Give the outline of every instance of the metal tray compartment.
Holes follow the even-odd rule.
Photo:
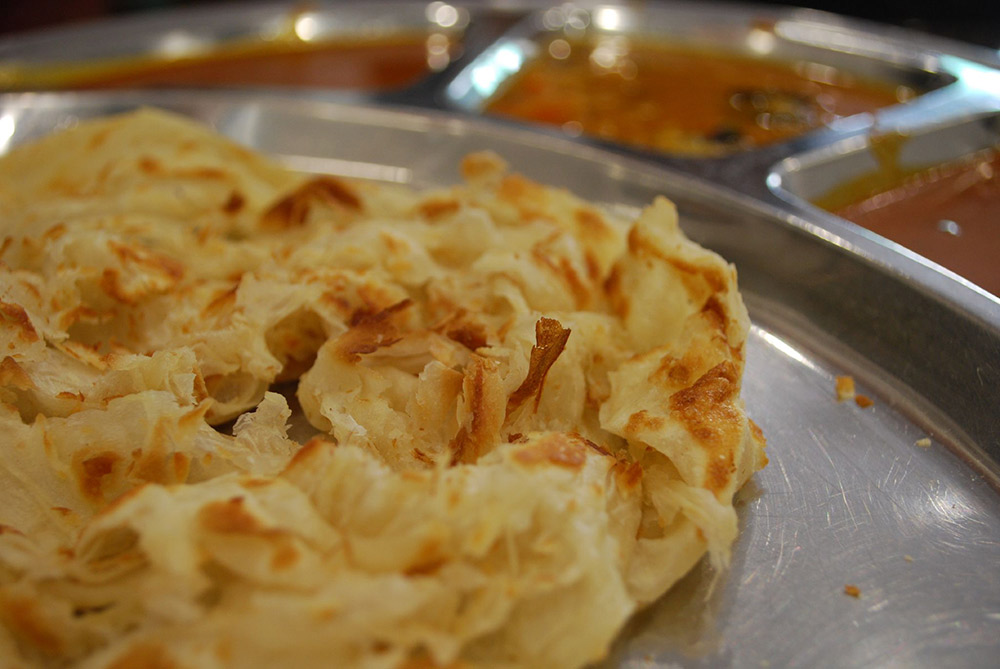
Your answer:
[[[824,221],[829,228],[831,215],[813,204],[841,185],[854,181],[860,176],[876,173],[884,169],[873,150],[873,139],[871,133],[852,137],[815,150],[791,156],[779,162],[768,176],[767,183],[776,195],[814,220]],[[905,174],[941,165],[970,159],[977,153],[1000,148],[1000,112],[975,115],[947,122],[913,128],[880,128],[878,132],[887,134],[899,147],[892,165]],[[948,233],[948,228],[941,228],[942,242]]]
[[[517,78],[524,66],[541,57],[548,41],[560,36],[572,40],[623,37],[668,47],[739,56],[781,64],[810,63],[820,81],[833,70],[889,88],[904,87],[921,94],[947,87],[957,81],[954,69],[935,52],[902,40],[866,32],[861,26],[836,21],[833,16],[820,13],[729,5],[711,10],[694,3],[675,2],[659,4],[564,4],[531,14],[461,68],[447,84],[441,99],[445,107],[475,113],[488,113],[487,105]]]
[[[0,40],[0,90],[15,88],[73,88],[104,76],[114,76],[122,68],[154,68],[217,55],[229,58],[258,53],[292,53],[325,46],[348,47],[403,39],[414,40],[434,35],[435,41],[428,41],[424,74],[392,86],[367,85],[362,89],[376,91],[413,86],[447,66],[452,58],[460,55],[463,36],[470,18],[467,9],[442,2],[425,4],[399,1],[346,4],[318,3],[248,3],[237,6],[228,4],[146,13],[100,22],[20,35]],[[269,85],[309,87],[280,79]],[[335,54],[324,61],[324,66],[337,65]],[[358,67],[342,57],[339,62]],[[307,67],[319,67],[316,61]],[[420,69],[416,63],[407,67]]]
[[[687,233],[736,263],[753,322],[743,394],[749,411],[768,436],[770,463],[740,495],[741,532],[730,569],[711,589],[711,574],[699,567],[665,597],[631,622],[604,665],[634,667],[989,666],[1000,651],[1000,432],[1000,315],[997,302],[911,258],[894,255],[886,263],[884,246],[847,228],[837,237],[792,214],[677,171],[560,138],[449,115],[347,106],[293,97],[214,92],[0,96],[0,120],[6,148],[80,119],[151,104],[190,115],[239,140],[300,168],[421,185],[454,183],[459,159],[469,150],[494,149],[524,174],[624,210],[641,207],[661,192],[677,201]],[[854,374],[861,391],[876,400],[869,409],[835,401],[834,375]],[[845,583],[861,588],[860,599],[844,595]],[[926,437],[932,441],[927,449],[915,444]]]
[[[880,165],[871,150],[871,135],[859,135],[813,151],[788,157],[777,164],[768,179],[768,183],[775,193],[799,207],[817,209],[810,204],[849,179],[878,170]],[[898,157],[899,165],[904,171],[920,169],[961,159],[979,151],[1000,146],[1000,113],[986,113],[963,119],[902,131],[905,137]],[[893,128],[880,128],[878,132],[894,132]]]

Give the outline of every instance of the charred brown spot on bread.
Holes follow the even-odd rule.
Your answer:
[[[245,197],[238,191],[233,190],[223,205],[222,209],[224,213],[232,215],[239,213],[245,207],[246,201]]]
[[[182,279],[184,272],[183,264],[174,259],[137,245],[123,244],[111,240],[108,244],[115,256],[125,265],[134,265],[154,273],[176,280]]]
[[[339,179],[329,176],[322,176],[310,180],[269,207],[261,217],[261,229],[272,231],[288,230],[302,226],[305,222],[311,209],[317,204],[338,207],[351,213],[360,213],[363,208],[361,199],[351,187]]]
[[[733,405],[740,388],[738,370],[732,362],[725,361],[710,369],[690,386],[671,395],[668,404],[671,415],[686,427],[688,431],[709,453],[708,471],[705,484],[710,490],[719,490],[727,483],[735,468],[730,446],[738,440],[741,427],[739,410]]]
[[[463,381],[463,407],[468,417],[449,444],[449,449],[452,454],[451,464],[474,462],[495,446],[504,417],[496,400],[497,385],[498,381],[496,377],[497,362],[478,356],[474,356],[465,370]]]
[[[243,488],[250,490],[269,487],[274,485],[277,479],[263,478],[250,478],[241,480],[239,483]]]
[[[154,427],[155,435],[152,441],[152,447],[148,449],[139,449],[133,452],[131,461],[126,472],[130,476],[144,481],[163,484],[176,483],[174,476],[176,471],[172,458],[172,454],[167,453],[165,443],[169,437],[164,433],[167,429],[163,421],[158,421]]]
[[[119,271],[113,268],[104,268],[99,284],[102,291],[107,295],[116,301],[126,304],[131,304],[135,302],[134,298],[121,286],[121,275]]]
[[[584,308],[591,302],[591,289],[575,269],[569,259],[561,255],[553,256],[536,247],[532,251],[532,256],[540,266],[545,267],[562,280],[573,295],[575,304],[579,310]]]
[[[713,329],[723,333],[725,332],[728,319],[726,308],[716,295],[712,294],[706,301],[701,310],[702,315]]]
[[[611,452],[602,446],[583,436],[575,432],[570,433],[572,437],[601,456],[612,457]]]
[[[587,207],[579,207],[574,212],[574,217],[584,236],[587,237],[602,237],[612,234],[611,226],[607,222],[604,217],[594,210]]]
[[[80,402],[85,401],[85,395],[81,392],[61,391],[55,395],[59,399]],[[0,385],[2,385],[3,372],[1,364],[0,367]]]
[[[81,451],[74,456],[72,468],[76,477],[81,493],[88,499],[95,502],[103,502],[107,477],[114,477],[118,468],[123,461],[122,456],[113,451],[94,453],[87,451]]]
[[[693,359],[686,355],[680,358],[664,354],[658,366],[649,376],[649,381],[663,387],[678,386],[686,386],[691,383],[694,370],[697,366],[698,360]]]
[[[219,291],[202,310],[201,314],[203,318],[219,315],[222,312],[231,310],[235,305],[240,284],[238,282],[229,288]]]
[[[289,543],[282,543],[277,546],[272,554],[270,564],[275,571],[279,571],[289,569],[299,562],[301,555],[300,551],[293,545]]]
[[[508,418],[530,398],[534,397],[536,411],[547,373],[563,351],[569,338],[571,331],[563,327],[558,320],[543,317],[536,322],[535,331],[536,342],[530,351],[529,367],[525,378],[518,388],[509,396],[505,413]]]
[[[529,441],[526,446],[516,451],[513,457],[515,461],[523,465],[549,464],[573,470],[580,469],[586,461],[588,447],[579,439],[567,434],[558,432],[552,432],[544,435],[533,441]]]
[[[409,561],[409,565],[404,568],[403,572],[409,576],[432,575],[448,562],[447,549],[444,541],[440,537],[431,536],[424,541]]]
[[[506,169],[506,163],[495,154],[487,151],[467,154],[461,161],[460,170],[463,179],[471,182],[496,177],[502,174]]]
[[[643,474],[642,466],[636,462],[617,462],[613,469],[616,483],[619,489],[623,491],[629,491],[638,489],[641,486]]]
[[[373,314],[360,312],[352,322],[351,327],[335,341],[336,350],[341,358],[347,362],[356,363],[360,361],[362,356],[376,351],[380,348],[392,345],[402,339],[401,331],[394,321],[395,317],[412,305],[411,300],[406,299]]]
[[[137,165],[140,171],[151,176],[162,174],[163,169],[159,161],[151,157],[145,156],[139,158]]]
[[[693,277],[697,277],[705,281],[711,291],[715,293],[722,293],[726,291],[727,285],[726,277],[716,268],[712,266],[706,266],[693,264],[677,258],[670,258],[668,261],[671,266],[683,275]]]
[[[0,301],[0,315],[7,326],[13,326],[17,331],[19,339],[26,343],[31,343],[39,341],[39,335],[32,324],[27,312],[21,305],[14,303]]]
[[[0,363],[0,386],[12,387],[21,390],[29,390],[36,387],[29,375],[15,359],[10,356],[6,356]]]
[[[499,185],[497,192],[498,197],[504,200],[515,203],[520,202],[526,199],[537,199],[545,196],[545,190],[541,185],[526,178],[518,174],[510,174],[504,176]]]
[[[426,465],[433,466],[435,463],[434,459],[432,458],[419,448],[412,448],[411,453],[414,459]]]
[[[64,641],[55,625],[48,618],[37,601],[27,596],[0,594],[0,620],[24,642],[45,655],[54,656],[63,653]]]
[[[48,242],[56,241],[65,236],[68,230],[67,226],[63,223],[59,223],[50,227],[43,233],[41,237],[43,241]]]
[[[604,282],[603,289],[608,299],[614,314],[623,320],[629,316],[631,308],[631,303],[628,297],[623,290],[622,275],[622,271],[620,265],[615,265],[611,270]]]
[[[643,409],[630,415],[625,430],[627,434],[638,434],[644,431],[656,431],[662,429],[665,423],[662,417],[650,415],[648,411]]]
[[[267,534],[271,531],[260,522],[258,518],[246,510],[245,500],[241,495],[225,501],[212,502],[201,508],[198,514],[199,522],[203,529],[220,534],[232,534],[255,535]]]
[[[418,214],[424,219],[432,222],[452,215],[458,212],[461,208],[460,202],[454,199],[444,199],[434,198],[423,201],[419,204],[417,210]]]
[[[488,337],[486,326],[476,320],[464,309],[454,314],[434,329],[450,339],[461,344],[473,352],[487,345]]]

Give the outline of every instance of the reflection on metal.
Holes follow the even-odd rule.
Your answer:
[[[342,160],[330,157],[320,157],[296,155],[276,155],[275,158],[290,169],[306,173],[323,174],[393,183],[405,184],[412,183],[412,171],[404,167],[351,160]]]
[[[819,370],[813,361],[791,344],[776,335],[761,328],[755,327],[755,333],[763,341],[776,350],[779,351],[787,357],[818,372]]]
[[[300,40],[308,42],[312,40],[320,34],[321,26],[320,22],[315,14],[311,13],[304,13],[296,18],[294,22],[294,33]]]
[[[472,69],[469,75],[471,86],[477,96],[484,98],[491,96],[505,79],[520,69],[525,59],[524,49],[517,43],[503,45],[494,51],[491,59]],[[456,92],[461,86],[460,82],[456,82]],[[464,93],[455,93],[462,96]]]
[[[16,118],[14,112],[0,113],[0,152],[4,152],[8,150],[10,141],[14,135],[16,128]]]
[[[761,55],[766,55],[770,54],[775,50],[776,43],[775,35],[770,31],[757,28],[749,31],[746,37],[746,45],[751,52]]]
[[[592,17],[594,26],[602,30],[612,31],[619,30],[623,24],[622,10],[618,8],[607,6],[603,6],[595,9],[592,13]]]
[[[990,96],[996,103],[1000,103],[1000,71],[965,59],[946,54],[940,57],[944,67],[955,74],[958,79],[960,86],[974,92]]]
[[[961,226],[956,222],[952,220],[942,220],[938,222],[937,227],[940,231],[953,236],[960,236],[962,233]]]
[[[159,40],[153,50],[159,56],[166,58],[188,57],[209,51],[213,46],[211,42],[189,32],[181,30],[166,32]]]
[[[464,27],[468,19],[466,11],[444,2],[431,2],[426,9],[426,14],[427,20],[443,28],[449,28]]]

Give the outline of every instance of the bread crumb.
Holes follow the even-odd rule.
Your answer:
[[[857,586],[848,584],[844,586],[844,592],[845,594],[855,598],[859,598],[861,594],[860,590]]]
[[[855,397],[855,401],[858,406],[862,408],[866,408],[870,407],[875,403],[870,398],[865,395],[859,394]]]
[[[913,562],[913,557],[909,555],[904,555],[903,557],[904,561],[905,561],[909,563]]]
[[[847,400],[855,397],[855,383],[853,377],[849,376],[837,376],[835,379],[835,385],[837,400],[838,402]]]
[[[915,443],[916,446],[923,448],[929,448],[932,443],[930,438],[924,438],[918,439]]]

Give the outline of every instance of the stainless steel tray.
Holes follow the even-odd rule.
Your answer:
[[[615,207],[641,207],[661,192],[677,201],[688,234],[735,262],[754,323],[744,393],[750,414],[766,431],[770,463],[740,495],[741,532],[730,571],[709,595],[709,576],[701,568],[630,624],[605,664],[609,666],[987,666],[1000,652],[1000,351],[1000,311],[995,300],[914,259],[892,256],[876,241],[847,229],[835,236],[797,216],[681,172],[565,139],[434,112],[400,111],[256,93],[165,91],[106,94],[33,94],[0,96],[3,149],[81,119],[150,104],[186,114],[299,168],[423,185],[455,182],[459,158],[468,151],[489,148],[503,154],[518,171]],[[851,373],[876,404],[867,409],[834,400],[834,375]],[[843,593],[846,583],[861,588],[858,600]],[[929,449],[915,444],[929,436]]]
[[[527,0],[473,0],[444,4],[317,2],[314,9],[345,35],[428,20],[427,8],[456,10],[464,57],[403,91],[359,95],[332,91],[153,91],[106,94],[42,93],[0,96],[0,150],[79,119],[152,104],[190,115],[299,169],[426,186],[456,181],[458,159],[469,151],[492,148],[527,175],[620,208],[640,207],[662,192],[677,202],[688,234],[735,262],[754,323],[744,393],[750,413],[768,435],[770,463],[741,494],[741,532],[730,571],[710,593],[708,574],[700,569],[629,625],[605,665],[635,667],[992,666],[1000,652],[1000,299],[842,219],[820,212],[805,202],[815,188],[862,168],[866,138],[872,128],[900,128],[916,135],[938,128],[960,128],[1000,110],[1000,57],[997,52],[812,11],[679,2],[562,4],[559,11],[618,11],[620,27],[737,42],[762,22],[781,29],[782,49],[875,74],[928,77],[936,89],[909,103],[848,120],[785,143],[716,159],[686,158],[646,152],[480,116],[479,106],[457,88],[471,67],[488,64],[498,45],[536,35],[541,14]],[[171,32],[190,33],[209,43],[261,31],[300,7],[288,2],[157,13],[0,41],[0,60],[103,57],[149,50]],[[851,374],[876,404],[867,409],[834,400],[834,375]],[[846,583],[861,588],[859,600],[842,593]],[[930,448],[915,445],[929,436]]]

